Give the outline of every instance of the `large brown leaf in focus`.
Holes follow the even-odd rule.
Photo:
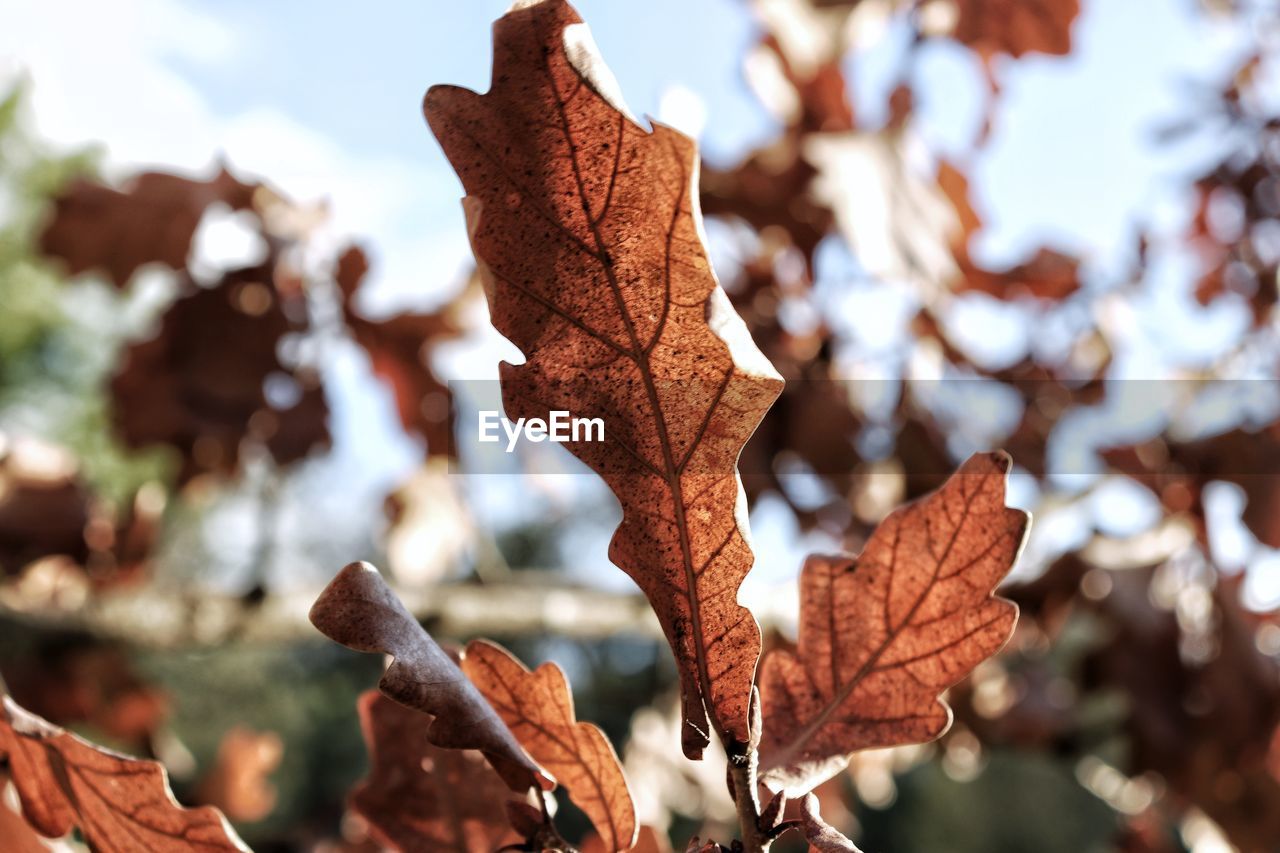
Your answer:
[[[436,376],[429,362],[431,352],[438,344],[461,337],[463,329],[456,315],[467,296],[467,289],[437,311],[430,313],[401,313],[380,321],[369,320],[356,311],[354,304],[360,286],[370,266],[363,250],[354,246],[347,249],[337,260],[335,275],[343,300],[343,309],[346,322],[356,341],[369,355],[374,373],[391,387],[402,424],[406,430],[420,434],[426,441],[429,455],[442,457],[454,455],[450,420],[451,394],[447,385]]]
[[[124,288],[136,270],[146,263],[159,262],[175,270],[185,268],[193,236],[208,206],[219,202],[237,210],[251,207],[256,186],[243,184],[225,170],[209,181],[196,181],[170,174],[153,172],[140,174],[119,191],[83,179],[72,183],[55,202],[54,216],[39,239],[42,253],[60,258],[72,276],[93,269],[103,269],[116,287]]]
[[[350,807],[370,824],[371,833],[380,842],[404,853],[489,853],[518,839],[506,820],[502,803],[509,796],[506,786],[477,752],[431,746],[428,733],[434,717],[405,707],[372,690],[360,696],[358,707],[363,735],[370,758],[369,776],[351,792]]]
[[[957,7],[958,17],[953,38],[988,56],[997,53],[1006,53],[1014,57],[1033,52],[1064,56],[1071,50],[1071,28],[1080,11],[1079,0],[952,0]]]
[[[696,191],[698,160],[694,142],[661,124],[648,133],[599,92],[615,88],[605,68],[581,43],[578,14],[563,0],[545,0],[508,13],[495,26],[493,86],[485,96],[453,87],[431,88],[424,103],[428,120],[464,184],[473,249],[485,279],[495,326],[526,354],[524,365],[502,364],[503,401],[508,417],[545,417],[548,410],[566,410],[578,417],[603,417],[605,442],[570,442],[565,446],[604,477],[622,504],[624,518],[611,543],[610,557],[641,586],[657,613],[674,651],[682,685],[685,754],[697,758],[715,730],[730,744],[747,743],[748,701],[760,647],[759,628],[735,595],[753,560],[745,535],[745,502],[734,466],[739,452],[781,388],[781,381],[755,347],[716,281],[701,240]]]
[[[290,374],[277,353],[282,337],[301,328],[288,316],[272,263],[261,266],[231,271],[213,288],[199,288],[188,282],[188,291],[165,312],[155,337],[131,344],[111,384],[116,428],[129,447],[169,444],[180,452],[183,464],[179,479],[183,481],[203,472],[230,473],[238,468],[240,443],[247,437],[264,442],[279,465],[302,459],[315,446],[328,444],[327,405],[316,377],[301,371]],[[299,400],[288,409],[274,409],[267,400],[264,384],[271,375],[294,381],[300,389]]]
[[[190,851],[247,851],[218,811],[210,807],[187,809],[179,807],[170,792],[164,768],[156,762],[132,759],[92,745],[22,709],[6,696],[0,714],[0,759],[7,760],[27,820],[42,836],[61,838],[77,826],[92,849],[106,851],[146,850],[150,853],[186,853]]]
[[[590,818],[606,851],[630,850],[636,840],[637,826],[634,804],[615,751],[602,731],[592,723],[577,722],[571,693],[564,673],[555,663],[545,663],[532,673],[506,650],[490,642],[479,640],[469,643],[462,660],[462,670],[504,720],[527,752],[565,787],[574,803]]]
[[[523,792],[532,787],[549,788],[554,784],[529,759],[502,720],[455,663],[410,614],[374,567],[366,563],[350,563],[331,581],[311,609],[309,617],[313,625],[332,640],[358,651],[391,655],[394,659],[378,683],[383,694],[414,710],[435,716],[427,732],[430,743],[441,748],[481,750],[513,791]]]
[[[1011,460],[1003,452],[973,455],[937,492],[895,511],[880,524],[859,557],[810,557],[801,578],[801,620],[797,652],[773,651],[764,660],[761,679],[765,718],[761,755],[762,779],[771,786],[797,796],[844,767],[849,754],[862,749],[927,741],[940,735],[950,723],[950,712],[938,696],[1002,646],[1011,635],[1017,616],[1017,606],[990,593],[1011,569],[1028,527],[1027,513],[1004,506],[1004,487]]]

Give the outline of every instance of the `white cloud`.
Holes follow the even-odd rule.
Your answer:
[[[0,34],[0,90],[20,75],[31,78],[31,104],[39,134],[59,145],[73,147],[96,141],[106,145],[108,170],[121,174],[153,166],[186,173],[206,173],[223,158],[242,176],[264,178],[296,202],[328,202],[331,218],[326,243],[331,248],[357,237],[376,250],[372,280],[383,302],[412,303],[454,281],[466,262],[467,248],[457,198],[460,192],[450,176],[416,161],[363,156],[344,149],[322,132],[273,109],[255,108],[230,115],[217,115],[202,92],[174,68],[173,59],[215,66],[234,62],[246,36],[178,0],[122,0],[109,4],[91,4],[75,0],[23,4],[9,14]]]
[[[32,79],[32,101],[40,133],[56,142],[70,145],[93,141],[110,142],[114,161],[128,163],[163,162],[196,169],[208,162],[214,122],[200,95],[166,63],[166,57],[179,56],[201,62],[222,62],[234,57],[234,35],[211,17],[192,11],[173,0],[123,0],[105,5],[63,0],[42,2],[22,4],[6,12],[6,25],[0,32],[0,80],[28,74]]]

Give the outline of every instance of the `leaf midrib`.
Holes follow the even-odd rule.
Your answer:
[[[971,511],[974,497],[970,496],[965,502],[964,509],[941,556],[936,559],[931,578],[899,624],[859,668],[852,678],[834,694],[832,698],[823,708],[781,751],[774,765],[781,767],[786,765],[801,751],[803,747],[831,718],[872,670],[879,659],[898,638],[904,628],[909,626],[913,617],[937,581],[938,573],[948,558]],[[890,579],[894,575],[898,554],[897,547],[900,537],[901,521],[895,532],[890,565]],[[832,657],[837,655],[834,633],[832,639]],[[834,582],[833,578],[830,608],[834,606]],[[887,593],[884,605],[887,616],[890,607]]]
[[[680,479],[682,471],[677,467],[661,404],[649,363],[649,347],[642,347],[635,326],[625,302],[599,226],[608,208],[602,208],[600,219],[596,220],[591,211],[566,110],[551,69],[549,55],[544,53],[544,68],[550,89],[554,97],[577,188],[580,205],[596,246],[596,256],[604,272],[633,350],[632,359],[640,373],[645,387],[663,456],[665,480],[673,499],[674,519],[678,532],[687,586],[685,597],[689,605],[691,629],[694,638],[696,663],[700,680],[701,704],[711,723],[727,747],[734,739],[723,724],[710,694],[712,688],[697,591],[697,574],[694,568],[686,511]],[[682,206],[678,196],[667,236],[664,307],[669,307],[671,240]],[[654,343],[661,337],[667,315],[665,311],[654,333]],[[622,156],[620,138],[611,180],[615,178]],[[681,182],[688,181],[681,163]],[[696,447],[702,437],[697,436],[690,447]],[[626,122],[625,116],[618,115],[619,122]],[[718,404],[718,396],[712,407]]]

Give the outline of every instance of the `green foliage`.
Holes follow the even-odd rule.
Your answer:
[[[97,175],[102,151],[89,147],[63,154],[52,150],[25,126],[25,86],[18,85],[0,100],[0,305],[6,306],[0,314],[0,426],[38,434],[68,447],[83,463],[83,473],[91,488],[108,500],[124,500],[146,481],[166,478],[172,464],[160,452],[130,453],[112,438],[105,382],[118,359],[130,313],[130,296],[122,296],[99,281],[68,282],[55,265],[40,256],[36,242],[52,200],[71,180]]]

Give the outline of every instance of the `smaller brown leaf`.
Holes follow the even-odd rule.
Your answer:
[[[33,715],[5,696],[0,707],[0,761],[7,761],[27,821],[39,834],[52,838],[63,837],[77,826],[92,850],[109,851],[146,850],[152,853],[247,851],[218,810],[211,807],[185,809],[179,806],[170,792],[166,773],[160,763],[129,758],[93,745]]]
[[[805,795],[801,801],[802,827],[811,850],[817,850],[823,853],[862,853],[846,836],[822,820],[818,810],[819,805],[817,797],[811,793]]]
[[[628,851],[636,841],[637,823],[633,801],[615,751],[602,731],[593,724],[576,722],[573,700],[565,674],[555,663],[547,662],[532,672],[506,650],[490,642],[478,640],[467,645],[461,668],[503,719],[530,755],[564,785],[574,803],[590,818],[607,851]]]
[[[352,791],[350,807],[370,825],[370,832],[380,843],[406,853],[490,853],[504,844],[517,841],[501,806],[507,796],[506,787],[494,771],[475,751],[437,748],[429,743],[433,716],[403,706],[372,690],[361,695],[358,706],[363,734],[370,757],[369,776]]]
[[[973,455],[938,491],[895,511],[880,524],[858,558],[814,556],[807,561],[802,576],[801,624],[796,654],[775,650],[765,657],[761,678],[766,718],[761,755],[764,782],[793,794],[804,793],[845,766],[849,754],[862,749],[926,741],[941,735],[951,723],[950,711],[938,696],[1005,644],[1016,622],[1017,608],[1011,602],[991,596],[996,584],[1011,570],[1029,524],[1027,513],[1004,506],[1005,482],[1011,461],[1005,453]]]
[[[311,609],[309,617],[314,626],[336,642],[358,651],[387,654],[394,658],[378,685],[385,695],[406,706],[435,716],[427,737],[432,745],[454,749],[475,749],[481,751],[512,790],[521,793],[532,787],[551,789],[555,783],[528,758],[508,728],[454,662],[410,614],[373,565],[361,562],[349,564],[331,581]]]

